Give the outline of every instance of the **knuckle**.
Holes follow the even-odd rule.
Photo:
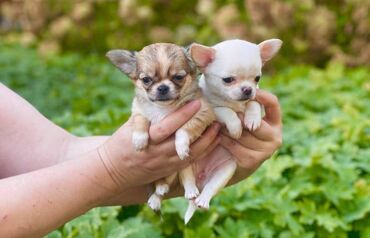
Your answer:
[[[153,169],[153,167],[155,167],[153,163],[146,160],[139,160],[137,165],[142,168],[147,169]]]
[[[274,141],[274,143],[276,148],[280,148],[281,147],[283,143],[283,140],[280,136],[278,139],[277,137]]]
[[[251,161],[249,166],[254,169],[261,165],[265,160],[269,158],[269,156],[265,156],[259,155],[261,156],[254,155],[252,157],[251,155],[250,161]]]
[[[168,131],[167,128],[162,126],[158,125],[155,131],[155,133],[156,133],[158,137],[162,137],[166,135]]]
[[[276,95],[272,94],[271,97],[271,104],[275,105],[279,103],[278,97]]]
[[[244,168],[248,168],[249,167],[247,162],[243,160],[239,162],[241,163],[239,165]]]

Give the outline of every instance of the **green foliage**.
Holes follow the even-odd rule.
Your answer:
[[[264,76],[261,82],[261,87],[278,94],[283,112],[284,128],[284,142],[282,148],[253,175],[247,180],[226,189],[212,201],[210,211],[205,212],[199,211],[186,227],[182,220],[187,204],[181,197],[164,202],[161,216],[155,215],[147,206],[97,208],[74,220],[48,235],[48,237],[200,237],[277,237],[281,238],[298,237],[370,237],[370,106],[370,83],[368,79],[370,72],[368,68],[347,69],[341,65],[331,64],[327,68],[321,69],[305,66],[293,66],[277,72],[272,76]],[[25,97],[48,117],[69,130],[80,135],[85,135],[111,132],[127,119],[130,112],[130,103],[132,96],[131,82],[110,65],[103,57],[84,57],[73,55],[40,58],[33,50],[0,44],[0,78],[2,82]]]
[[[65,128],[81,135],[110,132],[128,118],[130,111],[131,102],[133,93],[132,84],[123,74],[116,70],[110,65],[108,60],[104,61],[105,56],[95,57],[79,57],[76,55],[67,55],[63,57],[52,57],[40,58],[34,50],[23,48],[17,52],[14,46],[3,45],[0,43],[1,50],[0,65],[0,77],[1,81],[10,87],[18,90],[21,95],[30,101],[45,115],[58,123]]]

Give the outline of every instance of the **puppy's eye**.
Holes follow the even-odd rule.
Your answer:
[[[152,82],[152,78],[150,77],[144,77],[141,79],[144,84],[147,85],[151,84]]]
[[[175,80],[180,81],[183,79],[184,79],[185,76],[180,75],[176,75],[172,78]]]
[[[260,76],[256,76],[255,78],[255,82],[257,82],[257,84],[260,80]]]
[[[222,78],[223,82],[228,83],[230,83],[234,81],[236,79],[233,77],[224,77],[226,78]]]

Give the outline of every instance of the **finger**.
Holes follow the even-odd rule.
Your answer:
[[[244,136],[251,136],[255,137],[259,140],[264,141],[270,141],[274,139],[281,134],[280,132],[280,128],[275,128],[268,124],[266,121],[262,120],[261,123],[260,127],[256,129],[256,130],[252,132],[246,129],[243,129],[243,132],[241,138]],[[222,127],[220,131],[222,134],[230,137],[228,130],[224,127]]]
[[[270,141],[276,139],[276,138],[281,136],[281,127],[279,126],[273,127],[264,120],[262,120],[261,123],[260,127],[259,127],[254,131],[246,131],[250,134],[254,136],[260,140],[265,141]]]
[[[264,160],[268,157],[266,153],[252,150],[244,147],[234,140],[222,135],[220,144],[228,150],[235,158],[239,166],[240,166],[249,170],[253,170],[260,166]]]
[[[166,139],[159,144],[149,144],[148,150],[147,151],[154,154],[159,155],[159,154],[166,158],[178,155],[176,153],[175,139],[175,135],[174,135],[172,136],[171,136]]]
[[[277,97],[274,95],[266,91],[262,90],[257,90],[256,99],[256,100],[264,106],[265,110],[265,116],[264,118],[269,124],[274,125],[280,125],[282,124],[281,119],[281,114],[280,105]]]
[[[204,151],[200,151],[200,154],[194,155],[191,156],[196,159],[193,160],[200,160],[204,158],[210,153],[218,146],[219,146],[220,140],[221,142],[221,137],[217,136],[215,140],[207,147],[206,148]]]
[[[167,160],[168,166],[172,166],[176,167],[185,165],[189,165],[191,159],[199,159],[198,156],[202,154],[207,148],[213,146],[213,142],[214,144],[220,128],[220,123],[213,123],[198,140],[195,141],[190,147],[190,158],[186,158],[185,160],[180,160],[176,153],[174,138],[172,137],[163,142],[159,145],[152,145],[153,147],[157,147],[156,151],[162,151],[163,156],[161,160]],[[162,163],[160,160],[158,163]]]
[[[269,140],[265,141],[260,139],[255,136],[250,132],[246,130],[244,130],[241,137],[236,141],[244,147],[257,151],[266,151],[267,148],[270,147],[271,140]],[[233,140],[235,140],[228,135],[222,134]]]
[[[184,124],[199,110],[201,105],[199,100],[195,100],[187,104],[173,113],[169,115],[159,122],[151,126],[149,131],[151,143],[152,142],[155,144],[160,143],[171,135]]]

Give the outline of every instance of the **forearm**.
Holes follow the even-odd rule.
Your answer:
[[[106,200],[115,195],[117,191],[117,187],[110,177],[100,160],[99,155],[95,152],[91,152],[77,159],[72,160],[47,168],[21,175],[0,180],[0,222],[0,237],[39,237],[54,229],[75,217],[82,214]]]
[[[56,164],[64,155],[65,148],[74,136],[50,121],[41,114],[30,104],[22,98],[0,83],[0,174],[0,178],[8,177],[46,167]]]
[[[66,146],[64,155],[59,162],[61,162],[75,158],[78,158],[78,156],[93,150],[104,144],[104,142],[110,137],[108,136],[89,136],[85,137],[74,137],[68,144],[68,146]]]
[[[79,137],[74,139],[69,145],[65,154],[64,160],[76,159],[80,155],[84,153],[95,149],[103,144],[109,137],[107,136],[90,136],[88,137]],[[130,188],[123,191],[118,195],[108,200],[102,202],[99,206],[126,205],[141,204],[146,202],[148,198],[148,186],[140,186],[136,187]]]

